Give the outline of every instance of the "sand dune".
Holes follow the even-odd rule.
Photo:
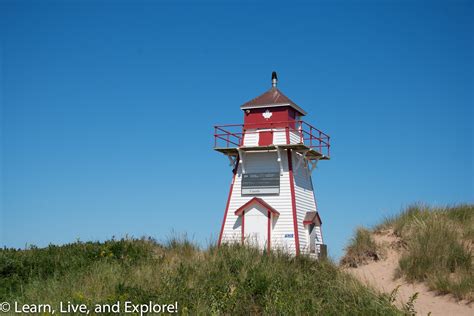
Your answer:
[[[387,251],[385,259],[377,261],[372,261],[365,265],[362,265],[356,268],[346,268],[347,271],[363,282],[370,285],[383,292],[390,293],[399,286],[397,294],[397,298],[396,302],[398,306],[404,305],[409,299],[413,295],[418,292],[418,296],[414,303],[415,309],[418,315],[428,315],[430,312],[432,316],[441,315],[453,315],[457,316],[470,315],[474,315],[474,311],[473,304],[462,301],[458,301],[450,295],[445,295],[441,296],[430,290],[422,283],[413,284],[406,282],[403,278],[399,279],[394,279],[394,274],[397,267],[400,255],[400,251],[397,246],[399,244],[398,239],[390,230],[379,234],[374,234],[374,239],[377,243],[386,245]]]

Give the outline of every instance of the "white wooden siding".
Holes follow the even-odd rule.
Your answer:
[[[293,224],[292,208],[287,156],[286,151],[282,156],[283,172],[280,178],[280,195],[266,195],[258,196],[280,213],[280,216],[272,218],[272,223],[271,242],[272,248],[283,248],[291,253],[295,253],[295,240]],[[224,228],[222,242],[235,241],[241,242],[241,226],[239,217],[234,214],[237,209],[255,196],[241,196],[241,188],[242,170],[240,165],[235,178],[235,180]],[[279,172],[279,165],[277,161],[277,152],[248,152],[245,156],[244,161],[246,172]],[[294,234],[292,238],[284,238],[288,235]]]
[[[301,136],[299,132],[294,131],[290,131],[289,134],[290,143],[292,144],[296,144],[301,143]]]
[[[323,242],[321,228],[320,226],[316,226],[315,228],[316,232],[316,244],[323,244]]]
[[[303,161],[300,163],[301,156],[293,152],[292,157],[294,173],[295,189],[296,205],[298,226],[299,232],[300,248],[302,252],[309,251],[309,240],[307,230],[302,223],[307,212],[317,211],[311,178],[308,167]],[[297,165],[299,169],[296,169]]]
[[[273,140],[273,144],[277,145],[286,144],[287,144],[286,134],[286,130],[284,129],[274,129]]]
[[[272,216],[271,244],[273,249],[278,248],[282,248],[290,253],[295,253],[295,239],[293,221],[292,204],[288,166],[287,154],[285,150],[282,155],[283,172],[280,178],[280,195],[260,195],[256,197],[261,198],[279,212],[280,216]],[[307,231],[304,226],[303,222],[306,212],[317,211],[311,178],[307,165],[303,162],[299,164],[299,168],[296,170],[300,156],[292,152],[292,156],[294,175],[294,182],[298,231],[300,245],[300,249],[302,253],[309,251],[309,240]],[[222,238],[222,242],[241,242],[241,219],[233,213],[256,195],[242,196],[241,191],[242,167],[240,164],[235,178]],[[265,172],[279,172],[279,164],[277,161],[277,154],[274,150],[270,152],[246,152],[244,159],[246,173]],[[317,226],[317,239],[316,244],[322,243],[321,229]],[[285,238],[285,235],[293,235],[293,238]]]
[[[244,143],[243,141],[244,146],[258,146],[259,142],[259,132],[273,131],[273,140],[272,144],[278,145],[287,144],[287,133],[286,129],[282,128],[278,128],[274,129],[269,129],[247,130],[244,136]],[[295,144],[301,142],[301,138],[299,133],[294,131],[289,132],[290,143]]]
[[[247,130],[244,135],[243,145],[246,146],[258,146],[259,140],[259,136],[258,132],[255,131],[257,130]]]

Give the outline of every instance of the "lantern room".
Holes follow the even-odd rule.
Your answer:
[[[215,136],[214,149],[228,155],[237,156],[239,151],[252,150],[264,150],[277,147],[290,148],[304,152],[307,157],[322,160],[328,160],[330,156],[330,139],[328,135],[304,121],[302,119],[306,112],[277,88],[278,79],[276,72],[272,72],[272,87],[261,95],[245,103],[240,107],[244,113],[244,124],[235,124],[215,126]]]

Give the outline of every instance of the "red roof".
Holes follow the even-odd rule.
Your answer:
[[[235,211],[235,215],[236,215],[240,216],[245,210],[247,208],[251,205],[255,203],[260,205],[266,209],[271,212],[275,215],[279,215],[281,214],[262,199],[260,198],[254,197]]]
[[[284,106],[288,106],[292,107],[305,116],[306,112],[299,107],[299,106],[286,96],[276,87],[272,87],[272,88],[268,90],[264,93],[257,97],[245,103],[241,107],[244,111],[245,109],[265,107]]]
[[[322,222],[318,212],[307,212],[303,221],[304,226],[305,225],[308,225],[314,223],[320,225],[322,224]]]

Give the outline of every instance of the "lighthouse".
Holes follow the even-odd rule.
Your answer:
[[[322,223],[315,196],[312,175],[319,160],[330,160],[330,136],[301,119],[308,113],[279,90],[277,73],[273,71],[270,89],[239,107],[243,110],[243,124],[214,126],[214,149],[228,157],[233,174],[218,240],[218,244],[229,243],[241,243],[257,247],[263,250],[278,249],[294,255],[305,254],[315,257],[325,257],[327,252],[321,229]]]

